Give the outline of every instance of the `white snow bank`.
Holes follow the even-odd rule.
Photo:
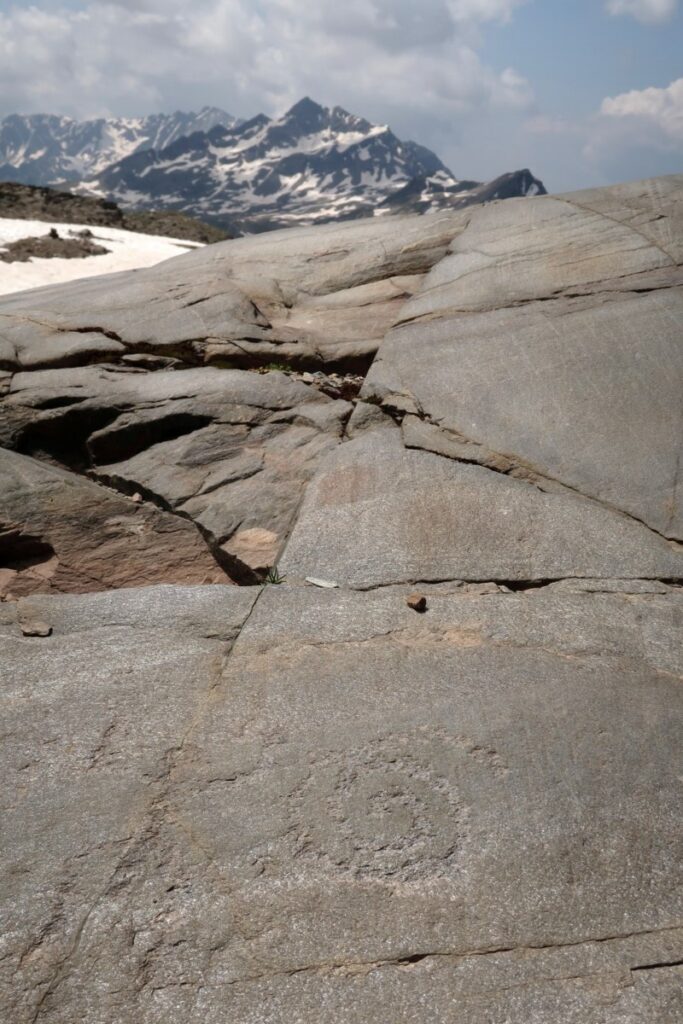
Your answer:
[[[0,218],[0,250],[20,238],[45,236],[54,227],[64,239],[86,228],[93,232],[92,241],[110,250],[108,254],[91,256],[79,259],[41,259],[33,258],[28,262],[0,263],[0,295],[119,271],[151,266],[188,250],[201,247],[200,243],[166,237],[143,234],[120,229],[81,224],[69,224],[6,218]]]

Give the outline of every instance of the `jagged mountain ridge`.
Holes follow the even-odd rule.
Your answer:
[[[134,118],[102,118],[80,121],[67,117],[47,114],[9,115],[0,121],[0,180],[36,185],[72,184],[100,174],[109,165],[134,153],[150,148],[163,149],[178,139],[198,131],[208,131],[219,124],[230,127],[238,123],[236,118],[217,107],[204,107],[198,113],[177,111],[171,114],[156,114]]]
[[[125,206],[175,209],[234,230],[247,232],[409,210],[423,212],[515,195],[545,194],[545,187],[528,170],[496,179],[500,195],[489,185],[459,180],[431,150],[412,142],[401,141],[386,125],[375,125],[338,107],[325,108],[306,97],[277,120],[261,115],[229,129],[219,125],[177,140],[164,149],[149,148],[126,157],[80,187],[87,192],[111,198]]]
[[[260,114],[243,123],[218,108],[205,107],[199,112],[78,122],[53,115],[9,116],[0,123],[0,179],[40,185],[58,184],[80,194],[111,200],[130,210],[163,210],[186,215],[237,233],[400,212],[429,212],[501,198],[545,194],[544,185],[527,170],[514,172],[487,184],[457,178],[432,151],[414,142],[400,140],[388,126],[374,124],[339,107],[326,108],[306,97],[277,119]]]

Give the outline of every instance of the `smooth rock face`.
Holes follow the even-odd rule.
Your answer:
[[[241,240],[174,260],[152,273],[24,295],[0,307],[0,767],[3,777],[0,855],[0,1003],[9,1024],[457,1024],[678,1024],[683,1017],[683,863],[679,809],[683,616],[681,524],[683,283],[680,263],[682,177],[562,197],[506,202],[463,214],[363,223]],[[262,364],[310,362],[340,373],[284,373]],[[360,395],[358,376],[386,333]]]
[[[255,591],[216,588],[160,589],[21,601],[16,612],[52,623],[52,637],[28,640],[6,613],[2,639],[13,668],[5,693],[11,741],[4,746],[8,841],[1,846],[7,889],[3,969],[8,981],[4,1004],[13,1021],[237,1022],[312,1020],[323,1005],[344,1021],[453,1021],[454,1005],[464,1021],[562,1022],[655,1020],[674,1024],[681,1007],[680,961],[678,823],[675,814],[681,645],[670,645],[683,611],[680,594],[461,594],[429,589],[429,612],[416,617],[402,588],[367,594],[286,587],[265,589],[250,616]],[[249,617],[227,662],[231,639]]]
[[[683,263],[683,194],[681,190],[681,174],[628,183],[607,188],[584,190],[559,197],[587,210],[591,210],[630,228],[658,246],[678,264]]]
[[[683,288],[635,296],[585,309],[564,301],[435,321],[396,331],[387,341],[365,384],[365,395],[381,395],[391,405],[393,394],[410,397],[423,416],[476,445],[638,518],[665,536],[683,538],[683,512],[679,456],[683,425],[683,345]]]
[[[433,269],[418,296],[403,308],[402,321],[449,311],[463,312],[503,307],[557,295],[609,290],[609,282],[615,278],[625,279],[676,267],[683,259],[677,246],[671,254],[646,233],[650,222],[642,223],[637,229],[630,224],[584,206],[579,192],[577,202],[571,195],[563,199],[548,197],[533,204],[513,199],[502,205],[489,205],[473,212],[465,232],[457,237],[450,246],[450,254]],[[649,219],[659,217],[665,222],[658,235],[673,236],[680,232],[681,221],[680,204],[675,193],[669,204],[666,195]]]
[[[527,205],[514,202],[475,211],[467,228],[454,241],[451,254],[434,269],[417,300],[406,305],[400,319],[407,323],[390,334],[368,376],[364,396],[415,413],[481,450],[480,459],[498,456],[526,470],[554,480],[640,520],[666,537],[683,539],[681,448],[683,436],[683,275],[680,246],[683,176],[558,200],[545,197]]]
[[[366,366],[407,299],[418,288],[424,274],[444,255],[450,242],[467,221],[467,212],[363,221],[310,229],[296,229],[220,243],[144,270],[77,282],[74,286],[41,289],[0,300],[0,369],[36,369],[121,358],[126,352],[143,351],[180,357],[190,362],[251,366],[267,361],[299,365]]]
[[[280,566],[290,577],[323,576],[360,589],[393,583],[450,579],[521,581],[556,579],[561,577],[676,578],[683,576],[683,553],[640,523],[569,492],[545,493],[533,484],[479,466],[446,459],[425,451],[405,451],[397,431],[370,432],[342,446],[324,462],[309,489]]]

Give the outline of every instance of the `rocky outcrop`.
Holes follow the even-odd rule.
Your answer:
[[[47,234],[24,237],[8,244],[0,250],[0,261],[5,263],[20,262],[25,263],[35,258],[42,259],[83,259],[93,256],[108,254],[110,250],[93,242],[88,228],[71,237],[61,237],[56,229],[52,229]]]
[[[74,474],[0,448],[0,599],[15,598],[27,594],[53,591],[78,593],[161,583],[193,584],[230,582],[230,578],[215,560],[193,523],[171,515],[141,500],[133,501]]]
[[[313,367],[366,368],[409,297],[419,288],[424,275],[445,255],[450,241],[466,222],[466,214],[450,213],[424,218],[417,216],[280,232],[218,244],[145,270],[38,290],[29,299],[20,294],[0,301],[0,368],[37,369],[118,359],[126,353],[145,352],[180,358],[190,364],[247,367],[272,363]]]
[[[513,201],[467,211],[243,239],[142,272],[70,288],[42,290],[0,303],[5,372],[0,374],[0,571],[4,722],[2,1003],[14,1024],[189,1024],[313,1021],[547,1024],[675,1024],[683,1013],[680,831],[675,811],[680,740],[683,614],[681,522],[681,177],[562,197]],[[357,381],[379,347],[359,395]]]
[[[161,235],[177,239],[186,239],[209,244],[229,237],[225,231],[176,211],[125,211],[112,201],[70,193],[47,187],[24,184],[14,181],[0,181],[0,218],[22,219],[84,225],[114,227],[151,235]]]
[[[300,516],[280,565],[292,578],[318,575],[361,589],[402,582],[453,579],[525,582],[581,577],[650,578],[683,578],[683,552],[637,521],[574,493],[476,464],[422,450],[405,450],[400,432],[386,430],[351,441],[326,460],[309,489]]]
[[[338,443],[352,407],[345,401],[336,401],[316,390],[275,371],[266,375],[206,368],[159,372],[138,369],[135,364],[122,367],[89,367],[16,374],[4,405],[9,444],[23,452],[63,463],[130,497],[136,495],[174,515],[176,529],[200,530],[221,566],[237,581],[256,583],[258,573],[273,565],[291,527],[304,488],[322,455]],[[87,536],[99,536],[84,526]]]

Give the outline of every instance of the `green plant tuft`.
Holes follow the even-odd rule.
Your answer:
[[[273,565],[268,571],[264,579],[264,584],[277,585],[281,584],[286,580],[286,576],[280,574],[277,568]]]

